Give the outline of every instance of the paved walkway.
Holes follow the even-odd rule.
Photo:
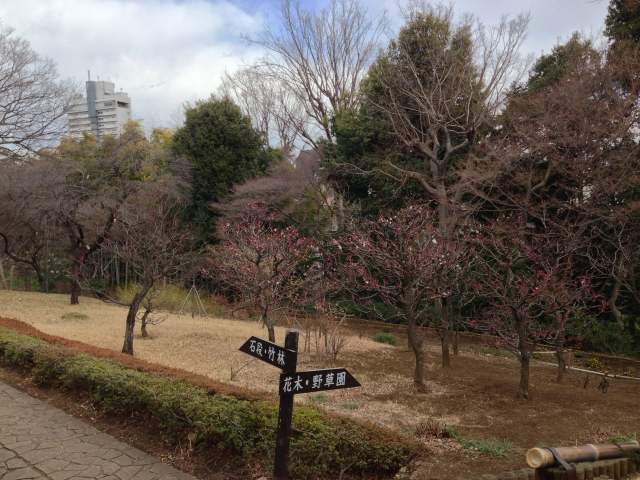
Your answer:
[[[197,480],[191,476],[164,464],[160,460],[100,432],[86,423],[56,408],[0,382],[0,480],[19,480],[26,479],[61,480],[97,479],[112,480]]]

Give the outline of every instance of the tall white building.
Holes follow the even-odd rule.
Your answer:
[[[98,139],[106,135],[118,136],[123,130],[127,122],[131,120],[131,103],[128,94],[121,91],[116,93],[114,83],[106,81],[97,81],[87,80],[86,85],[86,97],[79,96],[76,102],[71,105],[68,115],[69,134],[73,137],[82,137],[84,133],[91,133]]]

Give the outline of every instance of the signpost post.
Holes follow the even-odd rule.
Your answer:
[[[284,348],[270,342],[252,336],[240,347],[241,351],[272,365],[282,369],[279,385],[279,409],[274,467],[273,480],[288,480],[288,457],[293,409],[295,394],[359,387],[359,383],[346,369],[342,368],[297,372],[297,355],[299,334],[297,330],[288,330],[286,334]]]
[[[276,447],[274,463],[273,480],[288,480],[288,463],[289,441],[291,428],[294,398],[293,393],[289,394],[280,394],[278,421],[276,437]],[[298,331],[291,330],[287,332],[285,339],[285,348],[289,349],[294,351],[293,362],[283,370],[285,375],[295,373],[297,365],[297,352],[299,335]]]

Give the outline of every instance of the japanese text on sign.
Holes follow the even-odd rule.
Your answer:
[[[256,337],[250,337],[240,348],[241,351],[272,365],[280,368],[284,370],[292,359],[293,352],[287,350],[279,346]]]
[[[345,369],[330,369],[304,372],[299,372],[291,374],[284,374],[281,376],[280,389],[281,394],[309,393],[315,391],[349,388],[360,386],[356,379]]]

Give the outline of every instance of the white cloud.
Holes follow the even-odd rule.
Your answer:
[[[177,113],[184,102],[206,97],[216,89],[225,70],[232,71],[244,63],[250,62],[260,55],[259,49],[246,43],[241,37],[254,34],[262,29],[263,20],[260,14],[251,14],[226,1],[131,0],[3,0],[0,4],[0,19],[4,24],[15,28],[17,34],[29,40],[36,51],[55,60],[62,75],[83,82],[89,68],[93,78],[109,79],[131,95],[134,117],[143,118],[147,129],[156,126],[170,126],[175,120]]]
[[[131,95],[135,118],[143,118],[147,129],[156,126],[172,126],[183,102],[206,97],[216,89],[225,70],[232,71],[244,64],[250,63],[262,54],[259,48],[244,41],[242,36],[256,36],[267,23],[276,20],[279,0],[226,0],[0,0],[0,21],[15,28],[18,34],[31,42],[35,50],[56,60],[63,76],[74,78],[80,83],[86,78],[86,70],[90,69],[94,78],[110,79]],[[597,34],[602,27],[608,2],[588,0],[458,0],[453,3],[456,13],[472,12],[488,25],[497,22],[501,15],[531,11],[532,21],[524,50],[538,55],[544,50],[549,51],[558,41],[566,40],[573,31],[578,30],[588,35]],[[406,4],[407,0],[363,0],[371,15],[388,15],[392,36],[402,23],[399,5]],[[302,2],[318,9],[323,2]]]

